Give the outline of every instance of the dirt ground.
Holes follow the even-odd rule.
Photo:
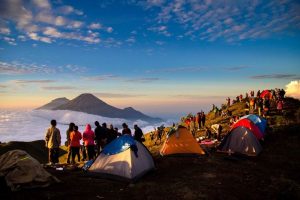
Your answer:
[[[128,183],[91,177],[87,176],[81,169],[58,171],[49,167],[47,170],[63,182],[44,188],[23,190],[11,193],[2,182],[1,186],[0,199],[71,199],[179,199],[300,199],[300,175],[299,171],[300,167],[300,130],[299,126],[289,127],[291,126],[273,130],[270,132],[263,145],[263,152],[257,157],[244,157],[230,156],[216,152],[212,149],[209,155],[201,157],[163,157],[155,156],[156,170],[148,174],[135,183]]]

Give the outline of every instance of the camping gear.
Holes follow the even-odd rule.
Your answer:
[[[48,187],[51,183],[60,182],[57,178],[53,176],[45,170],[37,160],[30,156],[27,152],[20,150],[12,150],[0,156],[0,176],[4,176],[7,184],[13,192],[24,188]]]
[[[150,153],[146,147],[141,143],[137,141],[131,136],[127,135],[124,135],[117,138],[107,145],[99,155],[89,169],[88,168],[88,173],[94,175],[101,177],[105,177],[132,181],[136,180],[149,171],[154,169],[154,162],[152,157]]]
[[[262,139],[264,135],[262,133],[258,127],[258,126],[255,125],[251,120],[247,118],[242,118],[244,119],[241,119],[232,125],[231,129],[233,129],[240,126],[243,126],[249,129],[255,136],[258,140]]]
[[[265,136],[265,131],[267,124],[267,120],[257,115],[251,114],[250,115],[246,115],[240,118],[242,119],[246,118],[250,120],[260,129],[261,133]]]
[[[201,155],[205,154],[205,153],[196,140],[188,130],[184,127],[180,127],[175,131],[175,135],[174,133],[169,135],[166,139],[160,151],[161,156],[174,155]]]
[[[218,147],[218,150],[222,152],[226,152],[229,154],[237,153],[238,154],[243,154],[249,156],[257,156],[262,150],[262,148],[258,140],[255,136],[253,132],[249,128],[242,126],[238,126],[230,131],[230,133],[225,136],[221,143]]]

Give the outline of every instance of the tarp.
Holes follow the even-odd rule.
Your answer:
[[[256,156],[262,151],[262,147],[257,139],[254,135],[252,131],[247,128],[243,126],[239,126],[235,128],[229,133],[226,136],[222,141],[218,148],[220,151],[230,153],[228,154],[235,153],[242,154],[250,156]]]
[[[132,136],[126,135],[124,135],[116,139],[111,142],[103,149],[102,153],[106,154],[107,155],[111,155],[119,153],[124,151],[130,148],[131,146],[136,145],[136,142]]]
[[[169,136],[165,141],[160,151],[161,156],[169,155],[182,154],[180,155],[188,154],[192,154],[201,155],[205,154],[205,153],[196,140],[188,130],[184,127],[179,127],[174,134],[169,135]]]
[[[252,132],[258,140],[262,139],[264,135],[262,133],[258,127],[258,126],[255,125],[251,120],[247,118],[242,118],[244,119],[241,119],[232,125],[231,129],[233,129],[239,126],[243,126],[251,130]]]
[[[26,188],[45,187],[49,185],[54,182],[59,182],[59,180],[46,171],[37,160],[30,156],[27,152],[20,150],[12,150],[0,156],[0,176],[4,176],[7,184],[11,189],[12,191],[16,191],[22,188]]]
[[[260,129],[261,133],[263,133],[263,135],[265,135],[265,131],[267,124],[267,120],[257,115],[251,114],[250,115],[246,115],[240,118],[242,119],[246,118],[250,120]]]

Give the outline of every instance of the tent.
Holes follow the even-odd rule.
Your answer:
[[[250,115],[246,115],[240,118],[242,119],[246,118],[252,121],[260,130],[263,135],[265,135],[265,131],[267,124],[267,123],[266,119],[263,118],[257,115],[251,114]]]
[[[60,182],[57,178],[53,176],[45,170],[37,160],[32,157],[26,152],[22,150],[11,150],[0,156],[0,178],[2,175],[5,179],[7,184],[13,192],[24,188],[48,187],[51,183]]]
[[[251,130],[246,127],[242,126],[238,126],[232,130],[231,131],[222,141],[218,148],[221,152],[226,152],[230,154],[233,153],[244,154],[250,156],[257,156],[262,150],[262,148],[259,142]]]
[[[149,171],[154,169],[154,162],[152,157],[149,151],[144,145],[137,141],[132,137],[128,135],[124,135],[117,138],[107,145],[99,155],[91,166],[88,170],[89,173],[98,176],[132,181],[136,180]]]
[[[247,128],[252,131],[252,132],[258,140],[262,139],[264,135],[262,133],[258,127],[258,126],[255,125],[251,120],[247,118],[242,118],[244,119],[241,119],[234,124],[233,125],[231,128],[233,129],[240,126],[243,126]]]
[[[178,154],[181,155],[201,155],[205,154],[205,153],[196,140],[188,130],[184,127],[179,127],[173,134],[169,134],[162,147],[160,151],[160,153],[162,156]]]
[[[266,98],[271,99],[272,97],[272,93],[268,90],[263,90],[260,95],[260,98]]]

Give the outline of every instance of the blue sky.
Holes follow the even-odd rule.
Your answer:
[[[284,88],[293,81],[300,81],[300,3],[296,1],[240,1],[152,0],[69,1],[61,0],[52,1],[44,0],[0,0],[0,107],[36,107],[58,97],[73,98],[83,92],[91,92],[111,104],[120,107],[132,106],[147,113],[161,115],[183,114],[209,108],[212,103],[221,104],[227,96],[233,97],[250,90],[280,87]],[[289,94],[298,96],[299,92],[298,84]]]

